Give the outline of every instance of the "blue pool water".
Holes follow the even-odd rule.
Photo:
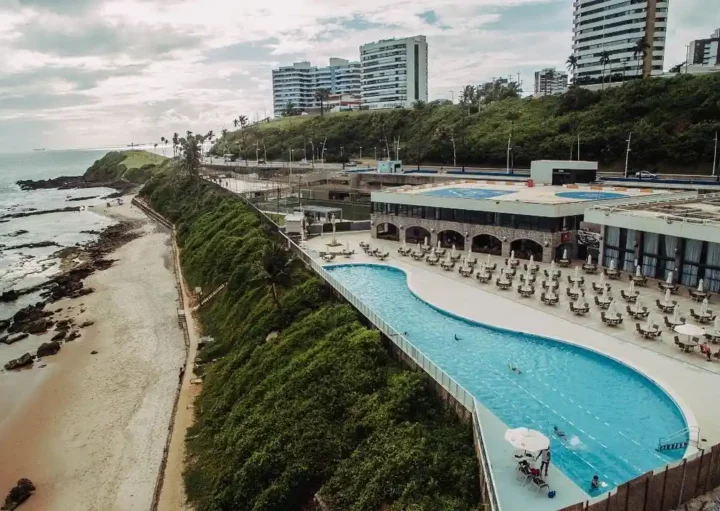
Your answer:
[[[581,200],[602,200],[615,199],[627,197],[626,194],[611,192],[593,191],[589,192],[577,191],[569,191],[567,192],[559,192],[555,194],[558,197]]]
[[[513,191],[507,191],[487,189],[457,188],[447,188],[443,189],[431,190],[426,192],[422,192],[422,195],[438,197],[451,198],[480,199],[487,199],[513,193]]]
[[[593,475],[597,474],[611,488],[650,470],[682,457],[685,451],[655,452],[658,439],[686,427],[684,417],[672,399],[648,378],[608,357],[568,344],[540,337],[494,328],[459,318],[431,306],[409,291],[404,272],[396,268],[367,265],[338,265],[326,267],[338,281],[399,332],[407,332],[407,339],[510,427],[528,427],[542,431],[551,437],[552,462],[582,489],[586,490]],[[565,443],[552,434],[554,424],[565,432],[569,440]],[[509,362],[522,371],[519,375],[509,371]],[[524,328],[522,319],[518,317],[518,328]]]

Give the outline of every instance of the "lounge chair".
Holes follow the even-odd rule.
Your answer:
[[[536,490],[538,493],[542,490],[550,490],[549,486],[540,476],[534,475],[535,476],[531,476],[530,480],[531,484]]]

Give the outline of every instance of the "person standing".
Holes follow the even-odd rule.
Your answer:
[[[541,459],[540,472],[542,475],[544,472],[544,476],[547,476],[551,459],[551,453],[549,447],[548,449],[542,450],[539,455]]]

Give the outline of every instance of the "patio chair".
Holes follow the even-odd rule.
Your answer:
[[[609,302],[607,303],[602,303],[600,302],[598,297],[597,296],[593,296],[595,305],[604,310],[608,308],[609,306]]]
[[[689,310],[692,317],[692,318],[696,320],[696,321],[701,319],[701,316],[695,312],[693,308],[690,308]]]
[[[638,324],[636,321],[636,332],[640,334],[642,337],[646,337],[646,332],[642,330],[642,329],[639,322]]]
[[[536,490],[538,492],[539,492],[544,489],[549,491],[550,489],[549,485],[539,476],[532,476],[530,480],[531,484]]]
[[[630,294],[626,294],[624,290],[621,290],[620,293],[621,297],[627,302],[630,303],[634,303],[636,302],[639,295],[639,292],[636,291],[635,295]]]

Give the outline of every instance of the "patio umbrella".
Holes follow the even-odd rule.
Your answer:
[[[454,244],[452,246],[452,257],[454,258],[456,255],[456,248]]]
[[[532,267],[534,263],[534,255],[531,254],[529,261],[529,267]]]
[[[703,279],[700,279],[698,285],[698,289],[697,287],[698,292],[703,292]]]
[[[512,261],[515,259],[515,253],[513,249],[510,254],[510,256],[509,260]]]
[[[568,254],[567,249],[564,249],[563,254],[563,260],[567,260],[568,258]]]
[[[576,280],[579,279],[580,269],[580,267],[576,265],[574,275]]]
[[[588,265],[591,265],[592,263],[592,256],[590,255],[588,255],[587,262]]]
[[[611,259],[609,268],[612,270],[615,270],[616,268],[616,263],[615,259]]]
[[[681,322],[680,315],[680,310],[679,306],[677,306],[674,308],[673,317],[673,323],[679,323]]]
[[[440,249],[441,247],[441,243],[439,239],[437,243],[437,248]]]
[[[452,261],[450,254],[448,253],[446,257],[446,263],[451,265]]]
[[[550,275],[553,275],[555,271],[555,263],[554,258],[551,262],[550,269]]]
[[[703,299],[701,307],[701,313],[705,314],[706,312],[707,314],[708,304],[708,299],[706,298],[704,299]]]
[[[671,284],[672,284],[673,277],[673,273],[672,271],[668,271],[667,277],[666,279],[666,283]]]
[[[636,302],[636,308],[635,306],[636,311],[641,311],[643,307],[643,304],[642,299],[638,298],[638,299]]]
[[[713,326],[713,329],[715,333],[720,333],[720,316],[716,316]]]
[[[605,285],[605,275],[604,273],[600,273],[599,279],[599,283],[600,287],[606,286]]]
[[[645,329],[649,331],[650,330],[653,328],[653,318],[652,314],[649,314],[646,319],[646,322]]]
[[[535,453],[549,448],[550,442],[547,436],[536,430],[520,427],[521,428],[508,429],[505,434],[505,440],[509,443],[516,449]]]
[[[427,235],[424,239],[424,245],[427,246],[428,246],[428,240],[429,242]]]
[[[403,239],[402,244],[403,248],[406,248],[407,244],[406,246],[406,241],[407,240]]]
[[[642,277],[642,273],[641,268],[638,264],[636,267],[636,276],[638,277]]]
[[[479,272],[480,274],[484,274],[486,271],[486,266],[484,262],[482,263],[481,263]]]
[[[666,304],[669,304],[671,301],[671,293],[670,289],[668,289],[665,291],[665,295],[664,299]]]
[[[608,314],[611,315],[615,315],[617,314],[616,310],[615,301],[613,298],[610,303],[608,309]]]
[[[635,292],[635,286],[634,281],[630,281],[628,291],[629,289],[629,294],[634,294]]]

